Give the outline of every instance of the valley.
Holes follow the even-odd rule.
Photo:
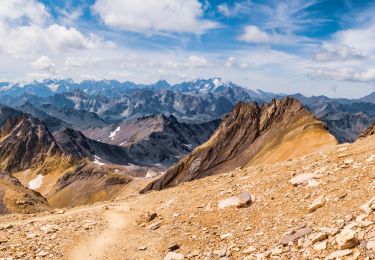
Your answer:
[[[114,89],[105,96],[103,92],[109,85],[103,82],[88,84],[94,88],[46,92],[36,95],[28,93],[1,96],[0,127],[0,259],[45,259],[261,259],[274,258],[289,259],[338,258],[363,259],[372,255],[375,227],[373,199],[374,175],[374,132],[371,118],[372,106],[357,100],[334,100],[323,97],[290,96],[247,90],[218,79],[212,79],[179,84],[172,86],[164,82],[150,86],[130,84],[128,89],[113,82]]]

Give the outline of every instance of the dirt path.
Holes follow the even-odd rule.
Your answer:
[[[129,225],[135,221],[133,215],[135,214],[131,214],[129,207],[126,203],[122,203],[111,207],[104,213],[108,226],[101,234],[91,237],[85,240],[80,243],[67,255],[67,259],[119,259],[118,256],[119,244],[121,241],[121,231],[128,225]]]

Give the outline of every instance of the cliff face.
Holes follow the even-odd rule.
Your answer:
[[[291,98],[287,98],[280,100],[274,100],[270,103],[259,106],[255,103],[239,103],[234,108],[223,120],[216,132],[208,141],[195,149],[191,154],[180,161],[163,176],[146,187],[142,192],[154,189],[157,190],[176,185],[183,182],[201,178],[209,175],[221,173],[241,167],[262,163],[270,163],[297,157],[334,146],[337,141],[328,131],[323,123],[318,120],[297,101]]]

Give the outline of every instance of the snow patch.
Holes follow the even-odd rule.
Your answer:
[[[223,82],[220,80],[222,79],[216,78],[213,80],[213,84],[215,85],[215,88],[217,88],[223,85]]]
[[[93,163],[94,163],[100,166],[105,165],[105,163],[103,163],[99,160],[101,160],[101,158],[95,155],[94,154],[94,159]]]
[[[53,91],[54,92],[56,92],[59,86],[60,85],[56,83],[52,83],[52,84],[47,85],[49,89]]]
[[[115,130],[110,133],[109,137],[112,141],[114,139],[116,135],[121,129],[121,128],[119,125]]]
[[[42,186],[44,176],[39,174],[39,175],[35,176],[37,177],[30,181],[29,180],[28,187],[30,189],[35,190],[41,187],[41,184]]]

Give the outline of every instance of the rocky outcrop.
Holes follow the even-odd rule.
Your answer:
[[[14,172],[27,169],[31,167],[43,164],[47,158],[63,154],[59,148],[53,137],[44,124],[43,124],[38,120],[20,112],[6,107],[1,107],[1,113],[2,117],[0,121],[0,169],[9,172]]]
[[[360,134],[359,139],[362,139],[367,137],[372,136],[375,134],[375,122],[371,125],[364,131]]]
[[[125,165],[131,163],[136,163],[143,164],[130,157],[132,156],[129,153],[128,149],[119,146],[113,145],[108,144],[96,141],[86,137],[80,132],[69,128],[62,131],[55,133],[54,136],[59,146],[65,153],[70,155],[79,160],[87,158],[93,161],[97,158],[101,158],[106,162],[117,164],[121,164]]]
[[[275,162],[301,156],[316,151],[334,146],[337,141],[328,131],[323,123],[318,120],[297,101],[291,98],[286,98],[282,100],[274,100],[270,103],[259,106],[255,103],[240,103],[236,105],[232,112],[225,116],[216,132],[208,141],[194,150],[191,154],[180,161],[163,176],[150,184],[142,192],[154,189],[157,190],[176,185],[182,182],[188,181],[219,173],[254,164]]]

